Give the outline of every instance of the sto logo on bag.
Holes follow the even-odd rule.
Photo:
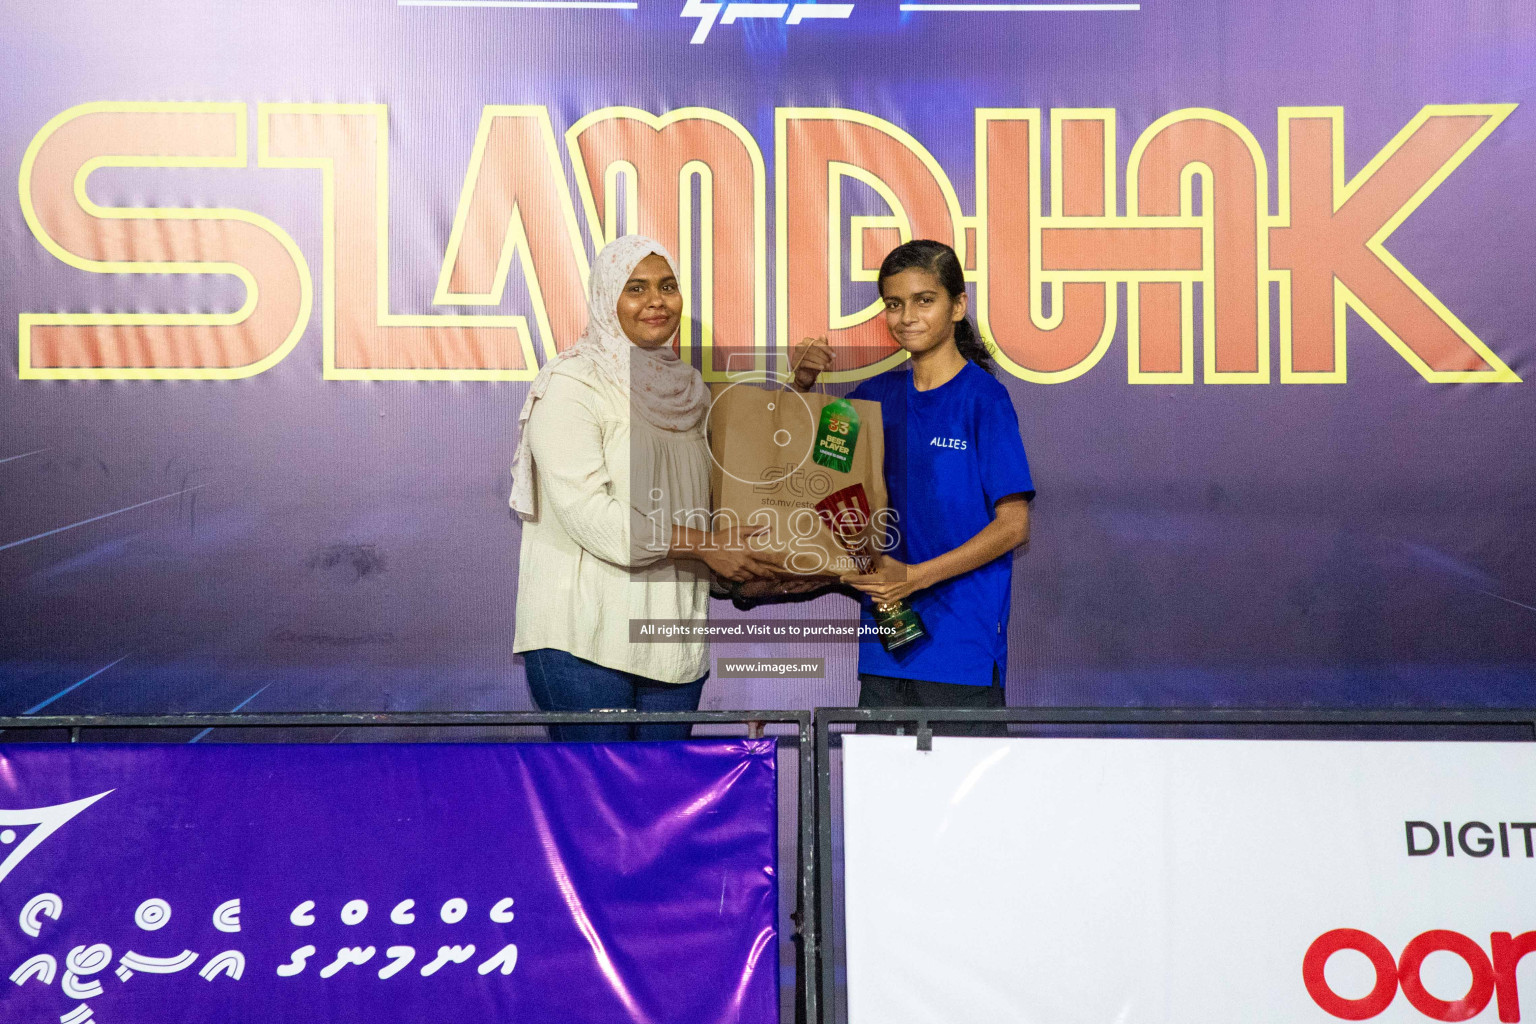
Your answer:
[[[1471,938],[1450,930],[1429,930],[1412,939],[1395,961],[1383,942],[1362,930],[1343,928],[1326,932],[1310,945],[1303,960],[1303,981],[1310,996],[1319,1007],[1334,1017],[1354,1021],[1376,1017],[1392,1003],[1399,989],[1416,1010],[1435,1020],[1449,1022],[1466,1021],[1482,1012],[1496,993],[1500,1021],[1509,1024],[1521,1021],[1516,970],[1522,957],[1536,949],[1536,931],[1513,936],[1505,931],[1490,935],[1490,956]],[[1427,992],[1419,972],[1427,955],[1443,950],[1461,958],[1470,969],[1472,980],[1468,992],[1458,1000],[1445,1001]],[[1347,999],[1334,992],[1325,978],[1324,967],[1334,953],[1347,949],[1363,953],[1371,962],[1377,978],[1370,993],[1358,999]]]

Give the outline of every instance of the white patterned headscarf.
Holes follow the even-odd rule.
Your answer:
[[[659,255],[675,268],[675,262],[665,248],[652,239],[630,234],[608,243],[597,256],[590,275],[589,321],[578,343],[546,364],[536,377],[519,415],[519,439],[512,467],[513,485],[509,503],[522,519],[533,519],[537,509],[532,456],[526,437],[527,424],[536,402],[545,395],[553,369],[564,360],[585,355],[603,376],[629,395],[631,410],[662,430],[683,431],[694,428],[708,405],[708,391],[699,372],[678,358],[670,342],[649,350],[633,344],[624,333],[617,314],[617,302],[637,265],[650,255]]]

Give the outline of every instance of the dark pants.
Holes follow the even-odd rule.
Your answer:
[[[524,652],[527,679],[536,706],[546,712],[628,709],[659,712],[689,712],[697,710],[706,676],[685,685],[662,683],[635,674],[601,666],[561,650],[545,648]],[[629,740],[685,740],[691,735],[691,724],[664,724],[558,725],[549,727],[550,739],[566,742],[621,742]]]
[[[945,683],[861,673],[859,677],[861,685],[858,706],[862,708],[1001,708],[1006,706],[1005,694],[998,671],[995,667],[991,686]],[[946,722],[935,724],[935,732],[942,735],[993,736],[1007,736],[1006,723],[984,722]],[[867,723],[859,726],[857,732],[890,734],[896,731],[896,723]]]

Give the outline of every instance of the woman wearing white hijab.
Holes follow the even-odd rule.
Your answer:
[[[773,566],[745,548],[736,536],[690,528],[684,522],[707,523],[709,452],[703,424],[709,396],[700,374],[672,350],[684,306],[670,257],[659,243],[640,236],[624,236],[605,246],[592,266],[588,326],[577,344],[542,368],[521,411],[510,504],[523,521],[514,650],[523,654],[534,702],[544,711],[632,708],[656,711],[695,711],[707,673],[706,642],[631,643],[630,619],[705,621],[710,572],[736,581],[773,576]],[[605,741],[633,738],[625,725],[552,728],[554,739]],[[636,739],[687,738],[689,726],[641,726]]]

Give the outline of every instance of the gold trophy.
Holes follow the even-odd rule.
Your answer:
[[[869,539],[871,512],[863,484],[855,484],[828,495],[815,506],[820,518],[842,547],[848,552],[860,574],[869,574],[875,570],[877,558]],[[927,632],[916,610],[904,600],[885,604],[873,603],[873,615],[881,643],[888,652],[893,652],[927,636]]]

